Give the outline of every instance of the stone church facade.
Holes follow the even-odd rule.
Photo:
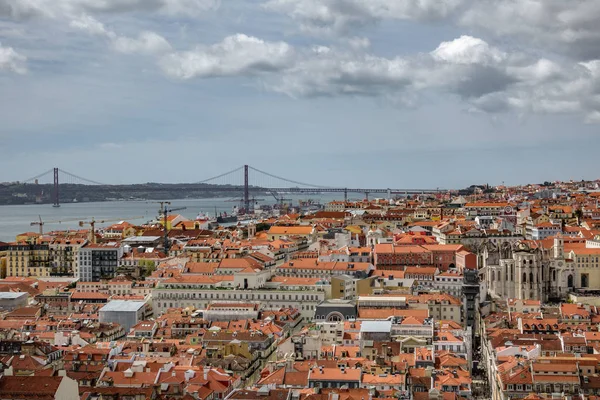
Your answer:
[[[481,268],[480,273],[481,281],[487,286],[487,291],[492,297],[548,301],[548,299],[558,299],[565,298],[581,279],[573,261],[565,257],[564,250],[564,240],[560,234],[554,238],[553,247],[549,250],[531,241],[521,241],[513,243],[503,243],[497,246],[490,243],[484,243],[477,251]]]

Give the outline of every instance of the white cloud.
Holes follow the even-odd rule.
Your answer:
[[[442,42],[431,54],[437,60],[460,64],[495,64],[501,62],[505,59],[506,54],[496,49],[489,46],[486,42],[481,39],[468,36],[462,36],[450,42]]]
[[[119,52],[128,54],[132,54],[136,53],[148,55],[165,53],[171,50],[171,46],[165,38],[153,32],[146,31],[141,33],[138,38],[118,37],[114,40],[113,47]]]
[[[16,51],[11,47],[3,47],[0,42],[0,71],[5,70],[13,72],[19,74],[25,74],[27,71],[26,64],[27,58]]]
[[[106,143],[102,143],[98,146],[100,149],[107,150],[118,150],[123,148],[123,145],[121,144],[116,143],[112,142],[108,142]]]
[[[225,38],[222,42],[208,47],[199,47],[191,51],[172,53],[161,59],[160,66],[170,76],[182,79],[189,79],[195,77],[212,77],[242,75],[254,75],[264,73],[280,71],[291,65],[294,58],[294,52],[292,46],[284,42],[269,42],[253,37],[242,34],[237,34]]]
[[[113,48],[118,52],[126,54],[158,55],[163,54],[171,50],[171,46],[165,38],[155,32],[145,31],[140,33],[137,38],[132,38],[124,36],[120,36],[113,31],[108,29],[100,22],[94,18],[88,15],[82,15],[71,21],[70,26],[96,36],[103,36],[110,39]]]
[[[117,35],[114,32],[107,30],[105,26],[100,22],[94,18],[89,15],[84,14],[75,18],[70,21],[70,26],[77,29],[81,30],[93,35],[114,37]]]
[[[368,49],[371,45],[371,43],[369,39],[364,37],[352,37],[347,40],[348,45],[352,48],[356,50],[361,50]]]

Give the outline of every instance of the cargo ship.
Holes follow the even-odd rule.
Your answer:
[[[237,215],[230,215],[225,212],[223,213],[222,213],[218,216],[216,221],[219,223],[231,223],[239,221]]]

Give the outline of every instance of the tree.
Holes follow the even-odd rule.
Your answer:
[[[270,224],[264,223],[260,223],[256,225],[256,232],[266,231],[270,229]]]

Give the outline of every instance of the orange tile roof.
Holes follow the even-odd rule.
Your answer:
[[[309,235],[313,233],[314,229],[312,226],[273,226],[269,229],[268,234],[277,235]]]
[[[348,368],[343,369],[341,368],[320,368],[312,368],[309,373],[308,379],[313,381],[317,380],[322,381],[322,380],[331,381],[359,381],[361,377],[362,373],[362,369]]]

